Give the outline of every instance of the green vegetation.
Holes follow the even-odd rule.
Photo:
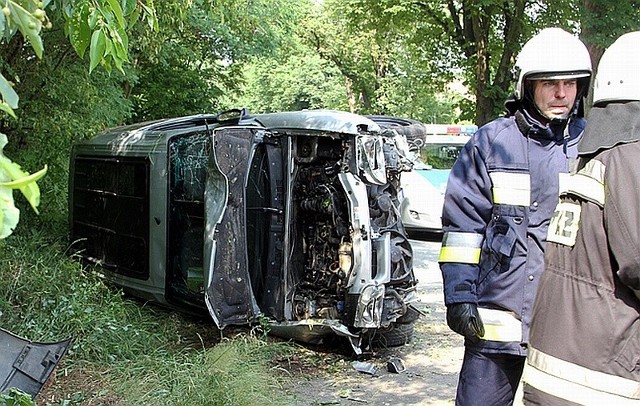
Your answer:
[[[543,26],[560,25],[582,35],[596,62],[603,48],[623,32],[639,29],[639,1],[592,0],[459,2],[392,0],[258,0],[250,2],[193,0],[183,1],[121,0],[0,0],[0,96],[0,130],[9,140],[0,153],[0,223],[6,221],[2,238],[18,223],[16,207],[23,208],[15,233],[0,242],[0,326],[35,341],[55,341],[71,336],[75,337],[55,382],[46,392],[57,397],[50,404],[98,404],[116,400],[128,404],[270,404],[287,403],[268,362],[274,353],[286,357],[293,350],[287,345],[267,343],[265,337],[248,334],[222,340],[210,321],[194,319],[130,300],[67,256],[67,184],[69,151],[75,140],[90,137],[105,128],[143,120],[245,107],[254,112],[319,108],[347,110],[360,113],[395,115],[430,122],[452,123],[468,120],[481,123],[498,115],[510,85],[509,69],[523,41]],[[47,175],[21,193],[12,194],[20,179],[47,167]],[[451,90],[453,82],[465,85],[467,93]],[[20,393],[10,399],[0,398],[0,402],[21,401]],[[20,173],[7,157],[21,164]],[[39,216],[29,207],[38,207]]]
[[[69,406],[91,401],[99,402],[109,398],[136,405],[173,405],[178,404],[221,405],[287,404],[287,399],[277,377],[271,371],[270,360],[274,357],[286,357],[294,348],[284,343],[268,343],[264,337],[248,332],[223,340],[211,320],[194,318],[128,299],[120,292],[107,287],[100,278],[85,270],[72,258],[65,256],[66,243],[62,236],[56,239],[33,228],[24,234],[19,232],[0,244],[0,322],[4,328],[34,341],[57,341],[70,336],[74,338],[58,370],[58,378],[41,396],[40,405],[56,396],[50,404],[57,404],[66,399]]]

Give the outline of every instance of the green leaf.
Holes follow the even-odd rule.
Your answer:
[[[136,0],[124,0],[123,2],[124,6],[123,7],[123,11],[124,15],[128,16],[132,13],[136,11],[137,7],[136,8],[137,2]]]
[[[130,14],[128,14],[129,21],[128,22],[129,26],[132,26],[136,24],[140,16],[141,12],[140,8],[135,8],[133,12]]]
[[[109,56],[113,54],[113,42],[109,37],[105,35],[105,48],[104,57]]]
[[[5,102],[0,102],[0,110],[1,110],[12,116],[13,118],[17,118],[16,117],[14,110]]]
[[[19,97],[7,79],[0,73],[0,93],[5,103],[12,109],[16,109],[18,106]]]
[[[157,31],[158,29],[158,22],[155,15],[154,9],[145,5],[146,4],[140,4],[142,8],[145,12],[145,16],[147,20],[148,25],[151,30]]]
[[[19,221],[20,210],[15,207],[13,197],[12,189],[8,188],[0,187],[0,239],[3,239],[7,237],[13,232]]]
[[[37,208],[40,203],[40,191],[36,181],[44,177],[49,167],[45,165],[43,169],[37,172],[15,180],[14,181],[0,184],[0,187],[7,187],[13,189],[19,189],[30,204],[35,213],[39,213]]]
[[[27,175],[20,178],[7,182],[0,182],[0,186],[8,187],[14,189],[19,189],[24,187],[31,183],[36,181],[42,178],[46,173],[49,168],[45,165],[43,169],[35,173],[29,175],[25,173]]]
[[[126,22],[124,18],[123,11],[121,7],[119,2],[116,0],[107,0],[116,17],[119,26],[123,28],[127,27],[126,26]]]
[[[89,8],[85,5],[80,6],[79,10],[72,14],[70,19],[67,20],[67,28],[70,41],[77,54],[82,58],[86,50],[90,44],[91,32],[92,32],[88,24]]]
[[[105,54],[107,37],[106,39],[104,32],[100,29],[101,30],[94,31],[91,38],[90,53],[90,65],[89,72],[92,72],[95,68],[102,60]]]
[[[0,226],[0,238],[9,229],[13,229],[18,220],[19,210],[14,208],[13,199],[13,189],[19,189],[28,201],[35,212],[38,213],[37,208],[40,202],[40,192],[36,181],[40,179],[46,174],[48,167],[46,166],[41,170],[33,174],[30,174],[22,170],[19,165],[13,162],[3,154],[2,150],[8,142],[5,134],[0,133],[0,208],[5,216],[6,224]]]
[[[43,51],[44,49],[42,40],[40,33],[42,26],[41,21],[19,5],[13,2],[7,2],[7,6],[11,12],[12,20],[18,27],[21,32],[29,41],[38,58],[42,58]]]
[[[99,10],[95,9],[91,12],[90,12],[88,20],[88,25],[91,30],[95,29],[98,19],[98,11]]]

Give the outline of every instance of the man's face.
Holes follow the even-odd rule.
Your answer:
[[[532,80],[533,88],[534,102],[542,114],[549,119],[567,119],[575,102],[577,91],[577,79],[561,79],[559,80]]]

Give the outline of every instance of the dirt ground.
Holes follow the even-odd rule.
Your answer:
[[[291,390],[296,399],[294,406],[346,405],[392,405],[396,406],[415,405],[434,406],[453,405],[458,374],[463,354],[462,338],[449,330],[445,321],[445,309],[442,299],[442,287],[440,273],[435,259],[440,246],[439,242],[430,241],[414,243],[414,268],[419,281],[419,295],[421,300],[417,307],[426,314],[417,321],[414,338],[408,345],[379,351],[359,360],[353,356],[329,354],[324,366],[315,371],[317,375],[291,373],[294,385]],[[377,371],[374,375],[357,371],[352,364],[355,359],[375,365]],[[404,362],[405,370],[399,373],[388,372],[387,361],[397,358]]]

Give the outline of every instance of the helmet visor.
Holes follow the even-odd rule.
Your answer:
[[[555,80],[574,79],[586,77],[590,76],[591,73],[587,71],[572,71],[568,72],[564,71],[562,72],[544,72],[532,73],[526,76],[526,80]]]

